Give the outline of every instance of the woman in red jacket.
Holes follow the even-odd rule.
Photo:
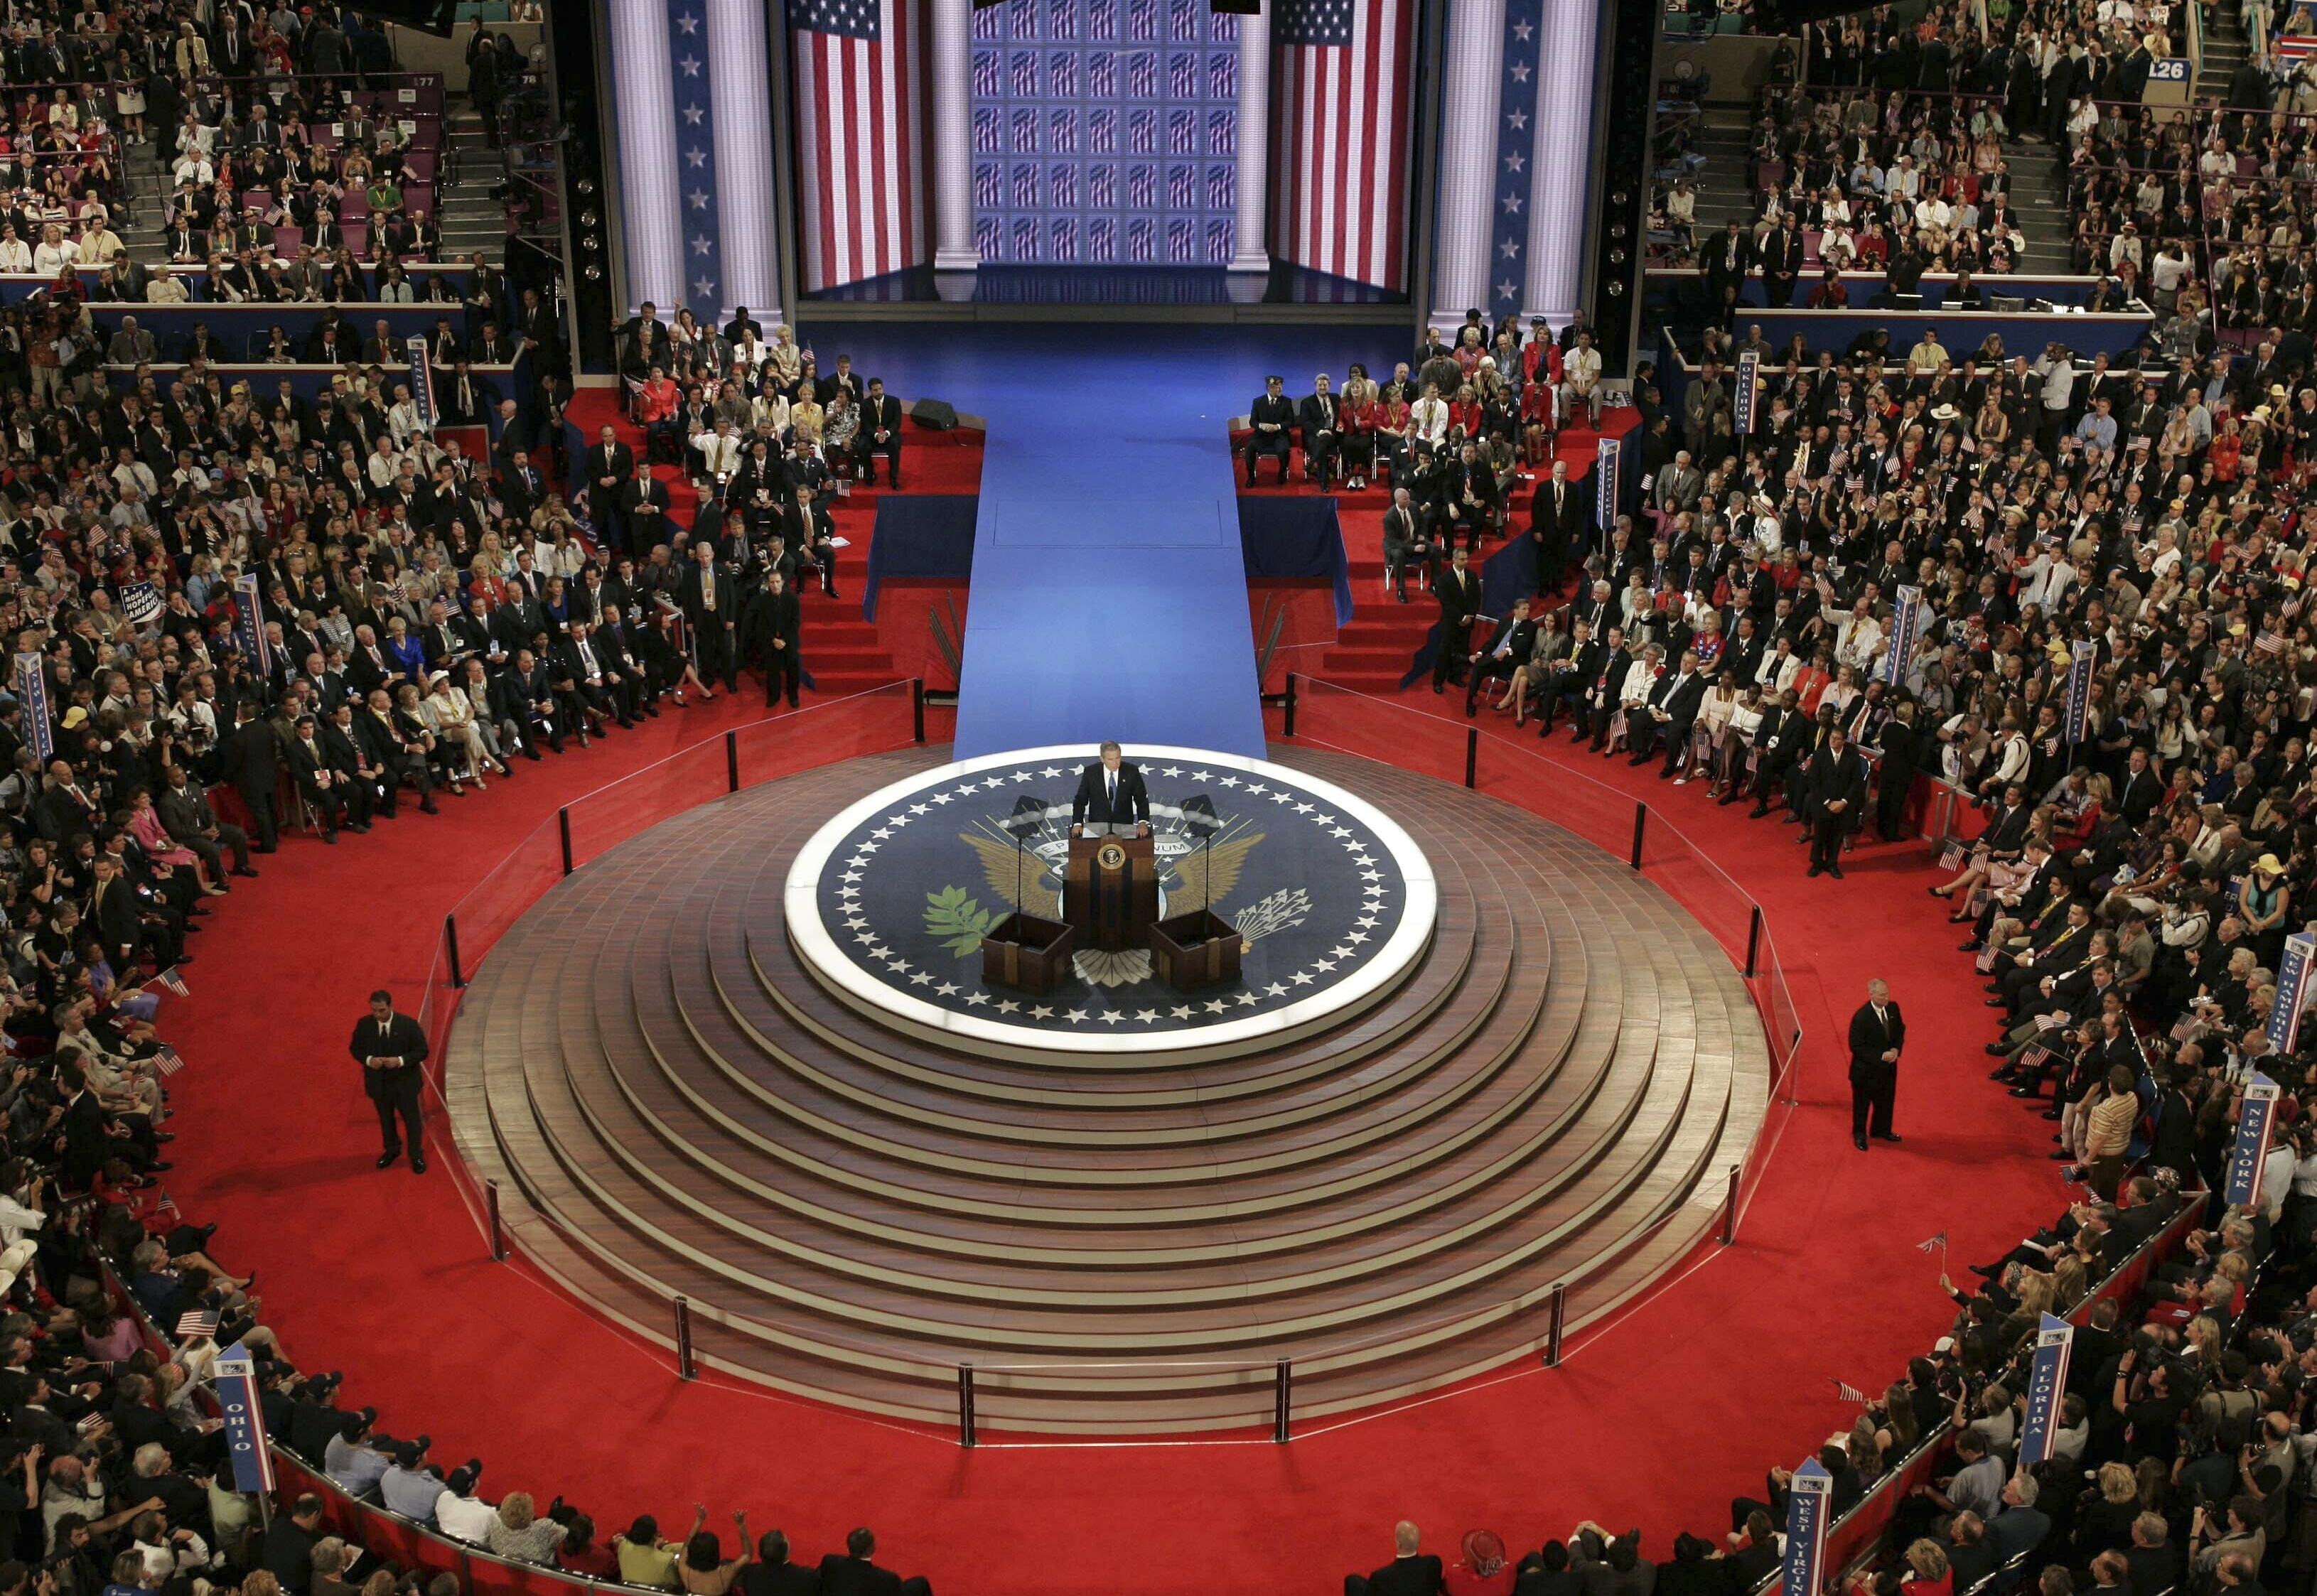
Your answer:
[[[1381,414],[1376,386],[1366,375],[1364,367],[1355,364],[1346,383],[1338,408],[1338,446],[1346,476],[1345,486],[1347,490],[1364,489],[1373,468],[1377,425]]]
[[[1523,388],[1520,406],[1521,432],[1524,463],[1533,468],[1544,468],[1551,461],[1556,450],[1555,420],[1555,395],[1557,385],[1532,379]]]
[[[1448,418],[1453,435],[1459,434],[1465,438],[1476,438],[1481,435],[1483,407],[1474,385],[1467,383],[1461,386],[1448,406]]]
[[[1375,418],[1373,451],[1380,474],[1390,474],[1397,481],[1404,461],[1411,418],[1411,405],[1401,384],[1396,382],[1384,388]]]

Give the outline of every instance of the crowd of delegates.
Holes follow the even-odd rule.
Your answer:
[[[1382,550],[1389,581],[1404,603],[1411,574],[1435,587],[1449,564],[1477,553],[1483,539],[1512,536],[1520,495],[1546,470],[1572,531],[1580,509],[1553,454],[1558,432],[1575,415],[1598,415],[1604,399],[1602,360],[1580,311],[1557,334],[1540,316],[1525,327],[1510,314],[1491,326],[1477,308],[1446,338],[1431,327],[1415,353],[1380,380],[1356,361],[1341,379],[1319,372],[1307,393],[1291,397],[1283,377],[1273,376],[1254,401],[1236,441],[1251,486],[1263,462],[1274,461],[1282,485],[1294,473],[1320,486],[1389,486],[1393,498],[1382,522]]]
[[[211,899],[236,887],[301,819],[326,839],[472,786],[711,686],[674,643],[684,632],[729,688],[742,652],[761,647],[794,702],[794,557],[783,554],[781,525],[801,516],[802,550],[828,513],[809,489],[763,517],[736,504],[693,538],[663,525],[667,496],[615,439],[599,456],[593,546],[550,482],[551,436],[462,363],[497,358],[497,330],[544,344],[500,272],[481,267],[446,318],[445,419],[492,423],[482,459],[418,425],[383,339],[332,317],[324,357],[339,370],[320,398],[225,385],[208,365],[242,354],[195,344],[186,371],[161,388],[131,319],[97,329],[68,289],[37,305],[58,343],[109,332],[108,361],[44,362],[21,306],[0,337],[0,629],[38,664],[40,695],[0,695],[0,1584],[4,1596],[453,1596],[457,1580],[359,1562],[307,1496],[261,1527],[232,1484],[208,1385],[224,1345],[255,1353],[273,1434],[344,1492],[499,1556],[693,1596],[923,1590],[877,1566],[869,1529],[816,1564],[798,1564],[777,1529],[724,1544],[701,1515],[675,1540],[645,1514],[613,1534],[561,1499],[482,1494],[479,1461],[446,1467],[340,1399],[340,1378],[296,1365],[210,1226],[188,1223],[166,1192],[176,1059],[157,1025],[174,970],[197,964]],[[331,203],[365,183],[381,299],[413,298],[394,255],[431,254],[394,222],[395,136],[354,126],[327,164],[305,148],[298,124],[335,107],[271,107],[246,89],[257,70],[351,71],[369,59],[362,19],[328,4],[295,9],[119,1],[108,7],[13,7],[0,70],[9,83],[58,84],[54,111],[0,112],[0,181],[151,143],[200,222],[282,173],[291,225],[328,227]],[[49,217],[21,194],[0,217],[0,270],[36,240],[44,272],[83,260],[109,266],[105,299],[183,300],[165,267],[128,262],[113,240],[43,234]],[[259,243],[184,253],[255,290],[215,298],[353,299],[344,272],[305,282]],[[255,577],[262,646],[237,629],[234,590]]]
[[[1941,1278],[1958,1306],[1950,1332],[1880,1390],[1855,1396],[1856,1417],[1813,1454],[1830,1478],[1829,1517],[1838,1520],[1912,1462],[1909,1482],[1878,1504],[1887,1526],[1844,1587],[1847,1596],[1963,1596],[1973,1591],[2034,1590],[2040,1596],[2208,1596],[2307,1589],[2317,1561],[2317,1195],[2296,1183],[2310,1157],[2305,1120],[2271,1152],[2287,1174],[2255,1204],[2206,1208],[2133,1295],[2101,1293],[2107,1277],[2177,1219],[2229,1142],[2234,1086],[2228,1045],[2215,1041],[2199,1057],[2190,1042],[2157,1066],[2166,1097],[2196,1100],[2184,1113],[2188,1127],[2176,1150],[2160,1146],[2109,1194],[2092,1193],[2000,1257],[1976,1265],[1970,1291]],[[1424,1549],[1415,1524],[1398,1525],[1392,1562],[1346,1580],[1346,1596],[1415,1596],[1484,1588],[1532,1596],[1653,1592],[1679,1596],[1749,1596],[1779,1578],[1792,1470],[1770,1468],[1758,1493],[1732,1498],[1727,1524],[1664,1540],[1588,1521],[1506,1557],[1502,1572],[1472,1562],[1476,1540],[1496,1550],[1497,1537],[1466,1537],[1464,1562],[1453,1572]],[[2071,1315],[2078,1324],[2044,1459],[2022,1462],[2029,1373],[2043,1314]]]
[[[2075,271],[2110,274],[2168,320],[2176,317],[2214,331],[2283,328],[2305,335],[2317,332],[2317,290],[2311,286],[2312,194],[2317,192],[2317,126],[2305,118],[2263,114],[2269,97],[2261,74],[2249,70],[2238,85],[2250,109],[2187,111],[2102,106],[2071,121],[2068,177]]]
[[[139,983],[139,958],[166,958],[226,882],[208,878],[219,844],[238,851],[240,834],[180,786],[164,794],[163,813],[189,816],[212,845],[172,867],[142,788],[123,812],[58,846],[14,815],[0,856],[0,898],[7,925],[0,1011],[9,1063],[0,1091],[0,1589],[15,1596],[458,1596],[458,1576],[383,1565],[326,1528],[323,1499],[302,1494],[262,1522],[252,1497],[237,1493],[211,1387],[222,1350],[237,1345],[254,1357],[269,1435],[348,1496],[502,1557],[562,1570],[574,1577],[704,1596],[797,1596],[800,1592],[926,1594],[926,1585],[875,1565],[875,1536],[864,1527],[816,1565],[795,1563],[780,1530],[752,1535],[743,1511],[731,1556],[700,1508],[686,1535],[670,1540],[648,1513],[615,1533],[560,1496],[542,1507],[528,1491],[486,1496],[480,1460],[438,1463],[426,1435],[390,1436],[375,1409],[345,1403],[339,1373],[300,1367],[266,1322],[254,1278],[220,1263],[216,1226],[188,1222],[165,1188],[175,1057],[157,1030],[166,983]]]
[[[689,477],[704,490],[755,513],[786,504],[808,486],[823,504],[832,484],[876,486],[881,464],[891,488],[901,488],[904,418],[900,401],[840,352],[826,370],[785,323],[766,331],[744,305],[720,327],[684,307],[667,322],[650,301],[616,328],[619,363],[652,458],[684,462]],[[811,539],[827,555],[827,537]]]
[[[1756,114],[1746,180],[1754,214],[1701,237],[1695,227],[1695,186],[1684,176],[1659,196],[1659,225],[1690,242],[1709,305],[1725,324],[1749,279],[1758,279],[1769,304],[1843,308],[1851,302],[1841,272],[1881,271],[1892,292],[1911,293],[1926,272],[2011,272],[2029,241],[2013,196],[2003,103],[1997,97],[1919,96],[1905,89],[1765,94]]]

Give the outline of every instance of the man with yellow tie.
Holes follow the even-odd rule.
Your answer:
[[[722,677],[728,691],[738,691],[738,662],[732,644],[732,629],[738,619],[740,596],[729,573],[717,562],[713,543],[704,538],[693,544],[693,566],[685,573],[678,599],[695,641],[698,673],[706,681]]]

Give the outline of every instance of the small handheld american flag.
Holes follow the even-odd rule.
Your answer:
[[[176,1324],[176,1333],[182,1339],[201,1339],[213,1336],[219,1325],[219,1315],[216,1311],[206,1309],[192,1309],[183,1315]]]
[[[1928,1253],[1936,1250],[1944,1252],[1948,1244],[1948,1233],[1941,1232],[1918,1244],[1918,1251]]]
[[[178,1216],[182,1213],[179,1206],[169,1192],[165,1188],[159,1195],[155,1206],[155,1213]]]
[[[165,1076],[173,1075],[183,1068],[185,1060],[173,1048],[164,1046],[156,1056],[156,1064],[159,1073]]]
[[[1838,1398],[1843,1401],[1864,1404],[1868,1399],[1865,1393],[1836,1377],[1829,1377],[1830,1382],[1836,1386]]]
[[[190,990],[178,973],[176,967],[173,965],[159,971],[153,978],[152,984],[160,985],[176,996],[190,996]]]

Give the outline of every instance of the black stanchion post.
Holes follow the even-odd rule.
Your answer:
[[[725,736],[728,778],[728,792],[736,793],[740,789],[740,780],[737,730],[728,730]]]
[[[559,808],[559,823],[561,855],[562,873],[568,877],[574,870],[572,835],[568,806]]]
[[[502,1226],[499,1188],[496,1179],[486,1181],[486,1198],[490,1255],[494,1262],[505,1262],[507,1256]]]
[[[1468,789],[1475,789],[1477,784],[1477,765],[1480,740],[1477,726],[1467,728],[1467,737],[1464,783]]]
[[[1750,979],[1757,976],[1760,939],[1764,922],[1763,913],[1758,904],[1751,906],[1748,946],[1744,967],[1744,975]]]
[[[1631,867],[1637,871],[1642,868],[1645,829],[1648,812],[1646,802],[1636,800]]]
[[[926,709],[925,682],[922,677],[912,678],[913,741],[920,745],[926,742],[925,712]]]
[[[959,1443],[962,1448],[971,1449],[978,1445],[978,1429],[975,1407],[975,1387],[973,1364],[962,1361],[958,1367]]]
[[[461,967],[454,914],[445,915],[444,930],[451,983],[454,989],[463,988],[467,985]]]
[[[1296,673],[1291,671],[1285,675],[1284,735],[1291,738],[1294,736],[1298,700]]]
[[[1548,1340],[1543,1360],[1545,1367],[1557,1367],[1561,1361],[1566,1299],[1566,1282],[1555,1282],[1550,1295]]]
[[[1292,1359],[1282,1357],[1276,1360],[1275,1375],[1275,1410],[1274,1441],[1283,1445],[1290,1440],[1292,1398]]]
[[[1725,1204],[1721,1244],[1726,1246],[1733,1244],[1737,1226],[1741,1166],[1733,1166],[1729,1172],[1728,1189]]]
[[[687,1297],[678,1294],[674,1299],[674,1311],[678,1378],[687,1381],[696,1378],[697,1371],[693,1357],[689,1305]]]

